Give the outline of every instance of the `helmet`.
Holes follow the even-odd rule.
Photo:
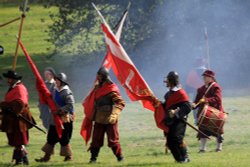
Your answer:
[[[100,75],[107,77],[109,76],[109,72],[107,68],[103,67],[102,67],[98,70],[97,74]]]
[[[55,78],[59,80],[67,85],[68,85],[67,81],[67,77],[65,73],[60,73],[56,75]]]
[[[170,71],[167,76],[167,78],[170,84],[176,86],[179,84],[179,76],[177,72],[175,71]]]

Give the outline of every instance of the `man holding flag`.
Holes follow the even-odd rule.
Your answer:
[[[177,72],[173,71],[172,71],[170,72],[169,72],[165,81],[166,85],[169,89],[169,91],[165,94],[164,98],[165,100],[163,104],[163,105],[165,112],[165,124],[168,126],[169,130],[167,134],[166,132],[167,145],[176,161],[176,162],[181,163],[185,163],[190,161],[188,157],[187,151],[187,147],[183,139],[184,139],[186,128],[186,122],[188,113],[191,111],[191,105],[189,102],[189,98],[185,91],[181,87],[179,83],[179,76]]]

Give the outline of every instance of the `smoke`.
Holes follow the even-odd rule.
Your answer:
[[[183,1],[168,0],[162,6],[157,9],[151,19],[156,19],[162,21],[160,34],[149,40],[143,42],[135,52],[130,53],[140,71],[157,96],[163,96],[164,87],[163,80],[169,71],[175,70],[180,74],[182,85],[185,85],[187,75],[190,70],[194,68],[194,63],[198,57],[206,57],[206,42],[204,34],[205,27],[208,33],[208,37],[210,61],[210,68],[215,71],[217,80],[223,88],[229,92],[236,91],[240,89],[249,89],[250,85],[250,78],[248,72],[250,68],[250,58],[249,60],[250,49],[248,46],[250,39],[250,19],[247,14],[250,8],[250,1],[241,1],[227,0],[215,1],[216,0],[207,1],[197,0]],[[139,58],[135,59],[137,55]]]
[[[250,19],[247,14],[250,8],[250,1],[219,0],[221,1],[212,0],[208,1],[200,0],[178,1],[174,0],[166,0],[162,5],[157,8],[150,19],[157,20],[161,24],[156,24],[158,32],[154,34],[152,38],[144,41],[137,46],[135,50],[129,51],[128,54],[142,75],[157,97],[162,98],[166,89],[163,80],[170,71],[174,70],[178,72],[180,76],[181,84],[185,87],[187,74],[193,69],[197,57],[206,57],[207,50],[204,32],[206,27],[208,35],[210,62],[211,69],[215,71],[217,80],[224,90],[224,92],[230,92],[229,95],[234,95],[242,89],[245,94],[248,93],[244,90],[249,90],[250,86],[250,78],[248,72],[250,69],[250,58],[249,60],[250,48],[248,45],[250,41]],[[101,53],[93,53],[93,55],[89,55],[94,61],[88,61],[80,56],[66,61],[71,63],[65,67],[63,64],[58,64],[59,70],[64,71],[68,74],[69,82],[77,100],[82,100],[91,88],[98,70],[105,55],[105,52]],[[119,83],[112,74],[111,78],[117,83]],[[63,57],[59,57],[57,61],[62,62]],[[124,30],[123,34],[129,35]],[[106,50],[104,45],[101,49]],[[122,96],[126,96],[124,92]],[[121,37],[121,44],[123,39]]]

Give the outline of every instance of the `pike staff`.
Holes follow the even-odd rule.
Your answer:
[[[207,29],[205,26],[204,30],[204,34],[206,43],[206,55],[207,61],[208,69],[210,69],[210,58],[209,47],[208,36]]]
[[[25,0],[22,8],[21,6],[20,9],[22,11],[20,24],[19,27],[18,37],[16,47],[14,58],[13,62],[13,66],[12,69],[14,70],[16,69],[16,65],[18,53],[19,43],[21,38],[22,30],[23,25],[25,16],[26,16],[26,12],[28,11],[28,5],[27,7],[28,3],[28,0]]]
[[[0,28],[12,23],[21,19],[21,17],[17,17],[17,18],[11,20],[5,23],[1,24],[0,23]]]

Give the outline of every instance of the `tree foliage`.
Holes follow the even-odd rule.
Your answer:
[[[47,0],[42,3],[47,7],[55,6],[58,7],[58,13],[49,15],[53,21],[53,24],[48,29],[49,37],[49,41],[55,45],[57,51],[67,52],[75,54],[87,54],[100,51],[104,49],[103,44],[103,38],[100,26],[100,21],[98,16],[91,3],[94,2],[113,28],[118,21],[129,2],[128,0],[83,0]],[[135,1],[131,1],[131,6],[126,24],[124,28],[125,34],[128,34],[122,36],[124,45],[126,46],[127,50],[132,50],[142,41],[148,38],[152,35],[152,32],[157,32],[157,29],[153,29],[155,24],[161,24],[159,20],[150,19],[155,8],[162,3],[163,0],[142,0],[137,0]]]

